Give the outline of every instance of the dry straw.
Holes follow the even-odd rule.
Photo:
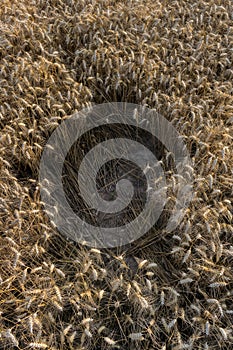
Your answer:
[[[233,279],[233,171],[232,69],[233,51],[232,1],[228,0],[169,1],[63,0],[16,1],[2,0],[0,12],[0,168],[0,262],[0,349],[78,349],[82,350],[117,349],[231,349],[233,341],[232,283]],[[124,101],[142,104],[155,108],[173,124],[184,138],[193,160],[195,171],[195,196],[180,226],[170,236],[164,233],[160,225],[154,228],[151,235],[122,251],[101,251],[78,246],[61,237],[43,211],[38,188],[38,171],[41,154],[48,138],[57,126],[76,111],[93,103],[101,103],[107,101]],[[174,200],[170,194],[165,220]],[[177,179],[171,177],[174,191]],[[171,162],[168,154],[164,161]]]

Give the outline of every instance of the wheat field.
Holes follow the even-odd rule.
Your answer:
[[[170,0],[31,0],[2,0],[0,11],[0,274],[0,349],[102,350],[109,349],[134,350],[179,350],[183,349],[204,350],[232,349],[233,345],[233,61],[233,5],[231,0]],[[191,156],[195,173],[194,196],[181,223],[174,232],[167,234],[160,226],[153,229],[149,237],[141,239],[125,249],[99,249],[78,244],[63,237],[49,219],[44,211],[40,196],[38,177],[40,159],[47,140],[57,126],[84,107],[112,101],[130,102],[154,108],[171,122],[183,137]]]

